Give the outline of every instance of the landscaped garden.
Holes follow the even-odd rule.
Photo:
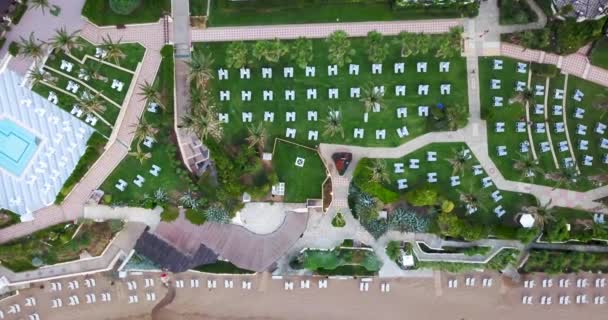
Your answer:
[[[488,121],[488,146],[491,157],[501,172],[507,179],[569,189],[585,191],[605,184],[608,180],[604,158],[608,151],[608,145],[602,146],[606,105],[608,101],[606,97],[606,89],[593,83],[571,76],[567,77],[559,73],[558,69],[550,65],[528,64],[501,57],[480,59],[480,70],[482,117]]]
[[[235,42],[231,43],[209,43],[195,45],[195,54],[203,56],[210,69],[210,97],[216,107],[212,114],[222,123],[224,141],[235,144],[241,143],[259,126],[263,126],[267,142],[277,137],[312,146],[322,142],[372,146],[396,146],[431,130],[453,130],[466,124],[467,112],[467,83],[460,78],[466,71],[465,61],[460,55],[460,30],[454,30],[451,34],[429,36],[404,33],[397,37],[386,37],[371,31],[367,38],[348,38],[344,32],[335,32],[327,40],[261,41],[254,43]],[[273,144],[263,143],[267,150]]]
[[[575,242],[592,243],[597,243],[604,244],[603,240],[608,239],[608,230],[604,215],[600,213],[594,213],[576,209],[556,207],[546,208],[543,216],[544,232],[540,240],[550,242],[567,242],[571,241]]]
[[[321,198],[321,187],[325,179],[327,179],[327,171],[317,151],[313,149],[282,140],[277,140],[274,148],[272,164],[277,175],[278,181],[285,183],[285,191],[284,202],[304,202],[308,199],[317,199]]]
[[[312,271],[318,274],[325,275],[373,275],[381,268],[382,264],[372,250],[353,248],[338,248],[331,250],[319,250],[309,249],[303,252],[291,262],[292,268],[299,269],[304,268]]]
[[[77,260],[85,252],[91,256],[99,256],[123,226],[123,222],[115,220],[102,222],[83,221],[77,224],[59,224],[43,230],[38,231],[28,236],[0,245],[0,263],[13,271],[18,272],[37,269],[42,266]]]
[[[325,1],[321,0],[263,1],[245,1],[211,0],[210,26],[287,24],[331,22],[376,21],[424,19],[453,18],[465,16],[472,17],[477,16],[479,1],[462,1],[423,3],[417,1],[399,0],[351,0]],[[324,10],[318,10],[321,5]]]
[[[83,16],[93,23],[100,26],[113,25],[121,25],[156,22],[165,14],[171,14],[171,0],[86,0],[82,12]]]
[[[608,254],[604,253],[595,253],[570,251],[530,250],[528,259],[520,271],[525,273],[540,272],[545,272],[551,274],[567,273],[590,272],[604,272],[608,271]]]
[[[484,238],[490,235],[507,238],[522,237],[539,232],[533,229],[523,230],[516,219],[524,206],[536,206],[536,200],[532,195],[503,191],[497,189],[464,143],[433,143],[413,152],[402,158],[392,159],[364,159],[360,161],[354,175],[349,196],[350,206],[356,216],[373,235],[380,236],[387,230],[393,229],[412,232],[435,232],[441,235],[472,240]],[[388,211],[386,218],[379,217],[379,211]]]
[[[503,25],[524,24],[534,22],[538,20],[537,16],[530,6],[529,6],[525,0],[498,0],[499,12],[500,12],[499,21],[500,24]]]

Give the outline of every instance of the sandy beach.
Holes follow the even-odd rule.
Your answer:
[[[21,319],[24,314],[35,310],[43,320],[95,319],[134,320],[152,319],[156,320],[199,319],[221,320],[336,319],[452,319],[457,320],[494,319],[529,319],[548,320],[581,318],[590,319],[602,319],[608,305],[593,305],[593,297],[600,295],[608,295],[608,288],[594,288],[593,281],[598,275],[582,275],[589,279],[590,286],[586,288],[556,288],[539,288],[527,289],[496,274],[468,274],[478,279],[475,287],[465,287],[464,275],[436,273],[431,278],[405,278],[385,280],[373,279],[368,292],[360,292],[358,279],[343,280],[330,279],[326,289],[317,288],[318,278],[290,278],[294,283],[294,291],[285,291],[284,280],[274,280],[267,274],[248,276],[229,276],[203,275],[199,273],[185,273],[174,276],[176,280],[182,279],[187,284],[182,288],[177,288],[175,299],[167,306],[152,315],[151,310],[169,290],[158,283],[152,288],[143,288],[143,278],[155,276],[158,280],[158,274],[133,276],[126,280],[140,283],[137,290],[129,291],[126,287],[126,281],[118,280],[112,286],[110,277],[97,275],[98,285],[95,289],[82,288],[73,292],[61,292],[65,296],[76,294],[83,296],[87,292],[112,292],[114,302],[85,304],[82,296],[80,305],[50,309],[50,300],[61,296],[56,292],[49,292],[48,288],[35,287],[21,291],[19,295],[1,301],[0,306],[5,312],[5,319]],[[10,316],[6,311],[11,304],[21,303],[28,296],[35,296],[38,301],[35,307],[22,307],[22,313]],[[587,294],[589,304],[564,306],[558,304],[558,296],[569,295],[573,301],[578,294]],[[541,295],[552,296],[553,305],[540,305],[539,299]],[[521,305],[522,295],[534,296],[534,305]],[[491,288],[482,288],[481,279],[492,277],[494,283]],[[252,281],[252,290],[244,290],[240,288],[243,278]],[[146,301],[144,297],[146,292],[155,292],[158,298],[155,302]],[[207,279],[216,279],[219,287],[210,290],[206,286]],[[300,279],[311,279],[310,289],[300,289]],[[224,279],[234,280],[235,288],[228,289],[223,287]],[[381,292],[380,285],[385,282],[390,283],[391,291],[387,293]],[[200,288],[191,288],[189,283],[192,278],[200,279]],[[459,281],[459,288],[447,288],[447,282],[453,279]],[[140,300],[134,304],[127,304],[129,295],[138,295]],[[570,276],[572,283],[581,276]],[[539,282],[543,276],[535,276]],[[63,280],[66,284],[70,279]]]

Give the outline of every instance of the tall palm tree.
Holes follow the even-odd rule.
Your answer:
[[[248,142],[251,149],[256,147],[260,150],[264,149],[266,141],[268,137],[268,133],[263,123],[264,122],[259,122],[257,126],[251,126],[247,128],[248,132],[248,136],[246,139]]]
[[[390,182],[390,175],[385,161],[380,159],[374,159],[368,168],[370,171],[370,180],[376,183],[386,183]]]
[[[31,83],[32,86],[42,82],[43,83],[54,84],[55,80],[55,79],[50,73],[45,71],[41,68],[33,68],[28,71],[27,77]]]
[[[324,123],[324,130],[323,134],[332,137],[336,135],[336,134],[340,134],[343,139],[344,137],[344,130],[342,125],[341,112],[330,108],[327,118],[321,121]]]
[[[534,218],[537,225],[542,229],[548,221],[555,221],[554,212],[555,211],[551,205],[552,200],[549,200],[544,206],[539,203],[535,206],[525,206],[521,208],[522,212],[526,214],[531,214]]]
[[[221,140],[223,136],[223,129],[219,121],[215,112],[211,110],[207,112],[203,112],[191,110],[189,114],[186,115],[182,118],[180,127],[187,129],[204,141],[209,137],[217,141]]]
[[[18,43],[19,51],[19,55],[26,58],[33,58],[36,63],[40,62],[44,57],[46,53],[44,43],[38,41],[34,38],[34,34],[32,31],[28,39],[21,37]]]
[[[66,54],[70,54],[72,50],[78,49],[82,47],[82,43],[79,40],[78,36],[79,30],[72,33],[67,32],[64,26],[60,29],[55,31],[57,32],[50,41],[49,44],[51,48],[54,52],[62,51]]]
[[[99,115],[105,112],[106,108],[100,95],[98,92],[94,94],[89,91],[85,91],[78,103],[84,112],[90,114],[97,114]]]
[[[468,209],[485,209],[485,205],[483,203],[482,199],[487,196],[485,189],[479,189],[475,190],[471,187],[468,191],[457,190],[459,194],[459,200],[464,207]]]
[[[447,159],[447,160],[450,164],[452,168],[452,176],[460,175],[465,169],[471,156],[467,154],[466,150],[463,146],[460,150],[453,150],[453,155],[452,157]]]
[[[374,86],[370,86],[363,88],[363,92],[361,100],[364,104],[365,112],[369,112],[375,108],[380,109],[382,108],[383,94],[380,90],[374,90]]]
[[[530,153],[525,154],[520,154],[519,158],[513,160],[513,168],[520,172],[522,178],[526,180],[533,181],[536,174],[542,171],[539,166],[539,160],[534,160]]]
[[[152,157],[152,154],[148,152],[144,152],[141,148],[139,144],[138,143],[136,150],[128,153],[128,155],[133,157],[141,163],[139,164],[144,164],[144,162]]]
[[[552,172],[546,173],[544,174],[544,178],[552,181],[556,183],[554,189],[561,187],[571,188],[577,179],[577,173],[575,169],[571,167],[565,168],[567,167],[562,167],[560,170]]]
[[[469,112],[465,108],[460,105],[456,105],[454,106],[450,106],[445,108],[445,113],[447,125],[448,130],[454,131],[461,127],[465,126],[469,116]]]
[[[40,9],[43,13],[44,15],[46,9],[50,10],[51,8],[51,6],[48,0],[31,0],[29,1],[30,5],[30,8],[35,9]]]
[[[534,94],[529,88],[525,88],[523,91],[519,92],[513,97],[509,100],[509,103],[512,104],[516,102],[521,103],[523,107],[529,106],[533,104],[534,100]]]
[[[102,43],[101,47],[106,51],[105,59],[113,61],[116,65],[120,65],[120,61],[126,57],[126,55],[120,47],[121,40],[114,42],[109,36],[102,38]]]
[[[188,75],[188,81],[196,86],[196,88],[201,89],[201,90],[205,88],[208,81],[213,78],[211,68],[214,62],[211,54],[207,54],[196,51],[193,55],[191,61],[186,62],[190,69]]]
[[[156,84],[150,84],[147,80],[142,84],[139,86],[140,90],[139,94],[142,98],[141,100],[147,101],[150,102],[155,103],[159,106],[165,111],[165,107],[161,100],[161,95]]]
[[[132,132],[134,135],[135,139],[136,139],[141,142],[142,141],[148,137],[150,137],[154,138],[158,132],[158,129],[153,126],[147,121],[145,117],[142,116],[139,120],[139,122],[135,124],[134,124],[130,127],[134,128]]]

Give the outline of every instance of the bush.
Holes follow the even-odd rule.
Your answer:
[[[510,265],[516,262],[519,251],[515,249],[503,249],[498,253],[488,262],[486,266],[490,269],[497,271],[503,270]]]
[[[13,42],[10,43],[9,46],[8,50],[9,54],[15,57],[19,54],[20,48],[18,43],[13,41]]]
[[[87,142],[87,147],[85,153],[79,160],[75,168],[63,185],[60,191],[57,195],[55,201],[56,204],[60,204],[71,191],[74,187],[84,176],[101,155],[103,152],[103,147],[107,141],[101,134],[94,132]]]
[[[161,221],[168,222],[175,221],[179,216],[179,210],[177,207],[171,206],[165,206],[163,211],[161,214]]]
[[[481,246],[477,246],[473,247],[465,248],[462,253],[467,256],[484,255],[488,254],[491,250],[493,248],[489,247]]]
[[[211,221],[209,222],[220,223],[225,224],[230,222],[230,218],[228,213],[224,208],[217,206],[213,206],[207,210],[205,214],[206,220]]]
[[[534,11],[529,7],[525,0],[499,0],[498,4],[500,11],[500,16],[499,18],[500,24],[506,25],[517,24],[524,24],[536,21],[538,20],[538,18]]]
[[[415,211],[402,208],[398,208],[390,215],[389,224],[390,229],[398,230],[402,232],[415,232],[419,233],[428,231],[429,221],[426,217],[422,217],[418,215]]]
[[[552,78],[558,75],[559,70],[558,69],[555,65],[551,64],[546,64],[532,63],[531,67],[532,73],[538,75],[542,77],[547,77]]]
[[[141,0],[109,0],[109,4],[111,9],[116,13],[122,15],[128,15],[130,14],[141,5]]]
[[[410,191],[406,195],[406,199],[411,205],[419,207],[424,206],[429,206],[434,205],[437,201],[438,194],[435,190],[428,188],[421,188]]]
[[[396,261],[399,257],[401,249],[400,242],[398,241],[390,241],[387,245],[386,249],[386,253],[391,260]]]
[[[206,221],[206,215],[199,211],[194,209],[187,209],[185,213],[186,218],[193,224],[197,225],[201,225],[205,223]]]
[[[22,3],[18,4],[13,14],[12,19],[12,23],[16,25],[18,24],[28,8],[27,3],[27,1],[22,1]]]
[[[333,227],[340,228],[344,227],[346,224],[346,222],[342,214],[343,213],[338,212],[332,220],[332,222],[331,223]]]

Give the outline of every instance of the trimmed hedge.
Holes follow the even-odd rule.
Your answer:
[[[81,157],[72,173],[65,182],[59,193],[56,197],[55,203],[60,204],[71,191],[75,185],[79,182],[101,155],[103,152],[103,147],[107,141],[101,134],[94,132],[89,139],[87,143],[87,148],[83,156]]]

